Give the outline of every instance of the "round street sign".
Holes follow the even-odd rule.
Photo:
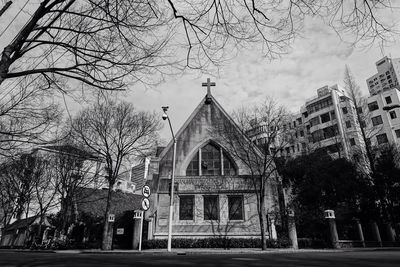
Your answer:
[[[146,211],[148,210],[150,206],[150,202],[149,199],[145,198],[143,198],[142,201],[142,208],[145,212]]]
[[[147,198],[151,195],[151,191],[149,186],[148,185],[144,185],[142,189],[142,195],[146,198]]]

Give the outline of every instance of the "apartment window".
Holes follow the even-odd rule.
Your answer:
[[[229,220],[243,220],[244,218],[243,213],[243,196],[234,195],[232,196],[228,196],[228,206],[229,216]]]
[[[314,112],[318,111],[326,107],[333,105],[333,102],[331,97],[330,96],[324,99],[320,100],[317,102],[311,104],[306,107],[307,108],[307,112],[310,114]]]
[[[392,119],[396,119],[397,117],[396,112],[394,111],[390,111],[389,114],[390,114],[390,118]]]
[[[370,103],[369,102],[368,107],[369,111],[371,112],[375,110],[378,110],[379,109],[379,105],[378,105],[377,101],[375,101]]]
[[[182,195],[180,196],[179,197],[179,220],[193,220],[194,202],[194,196],[192,195]]]
[[[203,196],[204,204],[204,220],[218,220],[219,216],[219,205],[218,196],[216,195],[206,195],[208,196]]]
[[[373,117],[371,118],[373,126],[375,126],[379,125],[383,123],[382,118],[380,115],[379,116]]]
[[[325,113],[320,116],[321,118],[321,123],[324,123],[330,121],[330,117],[329,112],[327,113]]]
[[[304,137],[304,131],[302,129],[300,132],[300,136],[303,137]]]
[[[357,112],[358,114],[362,114],[363,112],[362,107],[357,107]]]
[[[349,139],[350,143],[351,146],[355,146],[356,145],[355,140],[354,138],[351,138]]]
[[[351,121],[346,121],[346,128],[351,128]]]
[[[319,124],[320,122],[320,120],[318,116],[316,117],[315,117],[311,119],[310,120],[310,126],[312,127]]]
[[[387,104],[391,104],[392,102],[391,98],[392,97],[389,96],[385,97],[385,100]]]
[[[384,134],[381,134],[376,136],[377,140],[378,145],[379,144],[383,144],[388,142],[387,136],[384,132]]]
[[[347,107],[344,107],[342,108],[343,114],[347,114],[348,112]]]
[[[396,130],[395,131],[396,137],[399,138],[400,138],[400,129]]]

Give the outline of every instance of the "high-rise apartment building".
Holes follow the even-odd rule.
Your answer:
[[[376,67],[378,72],[366,80],[369,91],[371,96],[378,94],[384,91],[390,90],[390,89],[395,87],[399,87],[400,71],[400,58],[393,59],[385,57],[380,60],[376,62]]]
[[[366,80],[371,95],[367,98],[367,107],[365,107],[364,114],[368,114],[366,121],[366,129],[369,134],[369,138],[372,145],[380,145],[388,143],[400,143],[400,87],[399,83],[400,73],[400,58],[394,59],[384,57],[376,63],[378,73]]]
[[[359,160],[362,154],[360,148],[364,147],[364,142],[361,135],[360,125],[358,123],[354,105],[343,89],[339,85],[325,86],[317,90],[317,95],[306,101],[305,105],[300,108],[300,112],[292,116],[291,120],[283,127],[291,130],[284,133],[290,133],[292,141],[283,147],[280,147],[282,156],[297,156],[310,151],[318,149],[325,149],[330,153],[339,156]],[[259,142],[266,136],[262,131],[255,131],[252,137]]]

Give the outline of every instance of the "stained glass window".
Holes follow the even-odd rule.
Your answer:
[[[186,175],[189,176],[212,176],[227,175],[229,176],[237,174],[234,163],[233,162],[226,152],[224,152],[222,148],[211,143],[210,142],[198,151],[189,164],[186,170]],[[201,152],[201,164],[199,164],[200,156]],[[199,165],[201,165],[201,170],[199,170]],[[223,167],[223,173],[221,172]]]
[[[180,196],[179,199],[179,220],[193,220],[194,201],[194,197],[193,195],[189,196],[185,195],[187,196]]]
[[[186,171],[186,175],[189,176],[198,176],[199,174],[199,156],[198,151],[188,166]]]
[[[233,163],[227,155],[226,153],[223,153],[223,159],[224,175],[236,175],[236,171],[235,167]]]
[[[204,220],[218,220],[219,218],[219,203],[218,199],[219,199],[217,195],[209,195],[203,197],[204,199]]]
[[[229,220],[243,220],[243,196],[233,195],[235,196],[228,196],[228,200],[229,216]]]
[[[208,144],[202,148],[201,151],[201,165],[202,175],[221,175],[221,157],[220,150],[212,144]]]

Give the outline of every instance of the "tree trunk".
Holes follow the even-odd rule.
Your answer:
[[[264,204],[265,198],[263,193],[260,197],[260,203],[259,216],[260,226],[261,236],[262,250],[266,250],[267,246],[266,241],[266,232],[265,221],[266,217]]]
[[[113,186],[109,185],[107,199],[105,214],[103,231],[102,236],[102,250],[111,250],[112,240],[110,240],[109,231],[109,225],[108,218],[110,214],[111,197],[112,191],[112,187]]]

